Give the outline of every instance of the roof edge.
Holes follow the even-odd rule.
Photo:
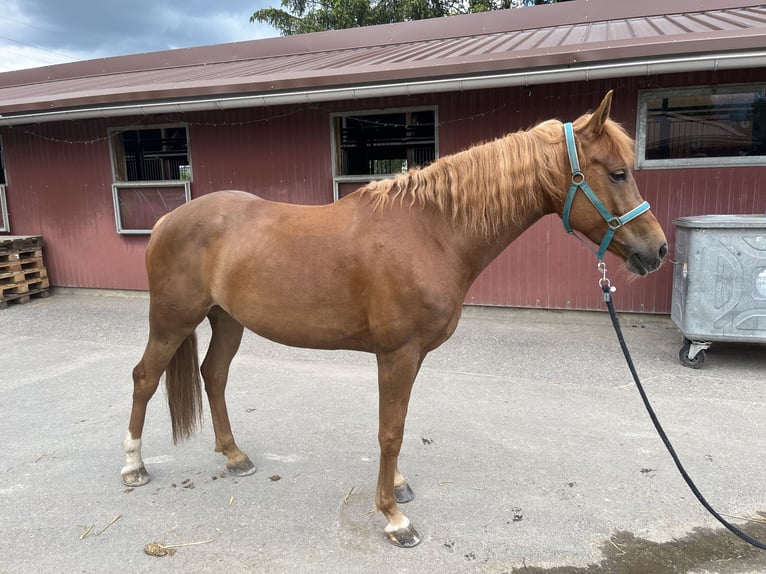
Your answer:
[[[562,66],[551,69],[527,70],[459,77],[373,84],[350,85],[238,95],[227,95],[181,100],[148,101],[24,113],[0,115],[0,126],[24,125],[49,122],[159,114],[195,112],[281,105],[310,104],[346,99],[353,100],[372,98],[419,95],[428,93],[538,85],[562,82],[581,81],[695,71],[712,71],[762,67],[766,54],[766,50],[725,54],[692,55],[672,58],[657,58],[634,61],[585,64],[577,66]]]
[[[223,82],[216,78],[204,78],[179,82],[174,80],[145,82],[139,89],[126,94],[120,85],[107,85],[86,95],[80,92],[61,90],[53,94],[46,90],[38,90],[37,96],[22,103],[15,101],[0,101],[0,114],[31,113],[113,106],[152,101],[170,101],[213,98],[234,94],[282,93],[288,91],[303,90],[308,91],[343,85],[353,86],[394,82],[418,82],[428,79],[467,77],[491,74],[577,66],[611,62],[640,61],[670,57],[693,59],[701,55],[727,54],[753,52],[748,46],[766,46],[766,28],[743,31],[725,31],[702,39],[688,38],[684,35],[668,36],[667,40],[673,44],[673,55],[669,55],[664,44],[643,43],[640,39],[606,40],[583,45],[575,52],[569,47],[542,47],[520,53],[509,51],[487,60],[483,55],[462,55],[421,62],[419,66],[402,68],[394,64],[373,66],[351,70],[342,67],[327,71],[319,78],[313,78],[312,71],[272,70],[269,74],[253,77],[245,75]],[[630,58],[614,56],[627,48],[631,50]]]
[[[266,58],[296,54],[459,37],[569,25],[586,22],[599,22],[608,20],[750,7],[763,5],[763,0],[675,0],[671,2],[632,2],[628,4],[611,0],[574,0],[570,2],[414,21],[348,29],[178,49],[81,61],[36,68],[0,73],[0,88],[62,80],[193,65],[241,61],[258,58]]]

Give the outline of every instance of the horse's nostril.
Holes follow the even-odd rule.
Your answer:
[[[665,243],[660,247],[659,252],[659,258],[662,259],[666,256],[668,252],[668,248],[667,243]]]

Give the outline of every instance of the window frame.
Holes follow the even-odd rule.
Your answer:
[[[120,207],[120,190],[134,190],[144,188],[166,188],[174,190],[183,187],[184,203],[191,201],[191,186],[194,174],[189,126],[188,122],[178,122],[176,123],[168,123],[122,126],[109,128],[110,154],[112,165],[112,195],[114,208],[116,229],[118,234],[133,235],[150,234],[152,229],[126,227]],[[127,170],[123,154],[122,165],[118,165],[117,139],[121,137],[122,133],[130,131],[157,130],[164,130],[170,128],[184,128],[186,135],[186,156],[189,169],[186,178],[181,172],[178,179],[133,180],[121,179],[119,175]]]
[[[134,235],[147,234],[151,234],[152,228],[127,228],[123,223],[122,213],[120,209],[120,200],[119,196],[120,190],[124,189],[133,190],[143,188],[163,188],[174,189],[182,186],[184,190],[184,203],[190,202],[191,198],[190,182],[182,180],[170,181],[165,181],[147,181],[121,182],[112,184],[112,191],[114,207],[116,228],[119,234]],[[161,214],[156,220],[163,216]]]
[[[338,173],[340,168],[338,160],[340,151],[338,147],[338,136],[335,129],[337,118],[348,117],[384,115],[389,114],[429,111],[434,113],[434,161],[439,160],[439,121],[438,106],[434,105],[417,106],[355,110],[331,113],[329,118],[330,128],[331,149],[333,188],[333,201],[339,201],[339,188],[340,184],[357,183],[363,185],[371,181],[388,179],[396,175],[396,172],[385,174],[342,175]]]
[[[762,166],[766,165],[766,155],[715,157],[661,159],[646,159],[646,151],[648,123],[648,100],[660,97],[682,97],[727,94],[734,94],[746,92],[766,91],[766,83],[745,83],[737,84],[690,86],[685,87],[639,90],[637,103],[636,164],[636,169],[666,169],[712,167]]]
[[[7,207],[6,192],[6,184],[0,184],[0,233],[10,233],[10,229],[9,216]]]
[[[4,147],[2,144],[2,138],[0,138],[0,233],[10,233],[10,225],[6,194],[7,180],[8,182],[7,175],[5,168],[5,152]]]

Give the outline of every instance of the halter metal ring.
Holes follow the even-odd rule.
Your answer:
[[[576,171],[572,173],[571,181],[574,185],[578,186],[582,185],[585,181],[585,177],[583,173],[579,171]]]
[[[613,230],[616,230],[623,226],[623,222],[622,221],[619,217],[613,216],[612,219],[608,220],[607,223],[608,227]]]

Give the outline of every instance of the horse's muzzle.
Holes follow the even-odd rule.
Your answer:
[[[649,255],[638,251],[631,254],[626,262],[628,270],[640,276],[644,276],[659,269],[668,251],[667,243],[663,243],[656,253]]]

